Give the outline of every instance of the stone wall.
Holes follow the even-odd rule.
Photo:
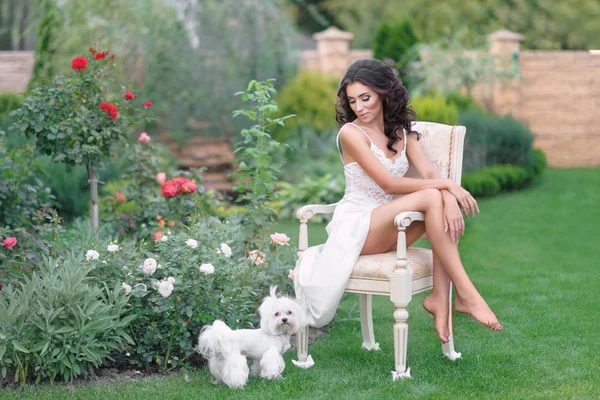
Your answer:
[[[520,58],[521,79],[516,91],[517,97],[513,107],[515,117],[527,124],[536,135],[535,146],[541,148],[547,154],[550,165],[562,167],[600,166],[600,55],[585,51],[522,51]]]
[[[34,52],[24,51],[0,51],[0,92],[4,92],[8,91],[21,93],[27,91],[27,86],[33,70],[34,62]]]

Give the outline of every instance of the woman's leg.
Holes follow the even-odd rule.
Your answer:
[[[393,222],[396,215],[404,211],[419,211],[425,213],[425,227],[434,252],[437,256],[443,269],[456,288],[456,310],[471,315],[481,323],[491,329],[496,330],[503,329],[496,317],[478,292],[465,271],[459,256],[458,249],[448,233],[444,232],[443,221],[443,201],[440,191],[436,189],[427,189],[405,195],[377,208],[372,211],[369,232],[361,254],[371,254],[385,252],[391,248],[397,237],[397,230]]]
[[[438,335],[443,343],[448,343],[450,332],[448,323],[449,319],[449,303],[450,279],[435,252],[433,252],[433,286],[432,291],[429,295],[425,297],[422,303],[424,309],[435,317],[435,324]],[[426,231],[424,222],[419,221],[415,221],[406,229],[406,240],[407,246],[410,246],[418,240]],[[388,251],[397,249],[396,242]]]

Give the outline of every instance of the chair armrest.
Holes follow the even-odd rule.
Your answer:
[[[406,212],[402,212],[397,215],[394,220],[395,226],[399,228],[406,228],[411,225],[412,222],[417,221],[424,221],[424,214],[421,212],[411,211]]]
[[[297,219],[307,221],[315,215],[318,214],[330,214],[334,212],[336,207],[338,203],[323,205],[308,205],[304,206],[297,210],[296,217],[297,215]]]
[[[300,222],[299,233],[299,246],[298,244],[299,254],[308,248],[308,236],[307,223],[310,218],[317,214],[330,214],[334,212],[336,207],[338,203],[326,205],[308,205],[304,206],[297,210],[296,214],[297,218]]]

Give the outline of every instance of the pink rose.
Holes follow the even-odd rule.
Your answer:
[[[290,239],[286,234],[280,233],[276,233],[271,235],[270,236],[272,240],[275,244],[284,245],[288,245],[288,243]]]
[[[17,239],[14,237],[8,237],[3,241],[2,246],[6,248],[11,249],[17,244]]]
[[[264,253],[257,250],[254,250],[249,252],[249,259],[257,265],[259,266],[265,263],[266,259],[265,255]]]
[[[143,144],[147,144],[151,142],[151,138],[148,136],[146,132],[142,132],[137,140]]]
[[[159,172],[158,174],[157,172],[156,179],[157,181],[161,186],[165,184],[166,180],[166,173],[164,172]]]
[[[288,274],[288,278],[292,280],[294,280],[295,274],[293,269],[290,269]]]

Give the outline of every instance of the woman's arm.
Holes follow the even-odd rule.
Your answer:
[[[444,223],[445,231],[449,230],[453,240],[457,241],[464,233],[465,226],[461,211],[457,198],[448,190],[441,191],[444,202]],[[439,172],[437,170],[426,157],[417,138],[413,135],[408,135],[407,140],[407,154],[411,162],[415,167],[421,176],[427,179],[440,178]],[[474,206],[471,210],[474,216],[475,209],[479,213],[478,205],[473,198]],[[469,209],[463,209],[467,218]]]
[[[370,145],[364,134],[356,127],[352,125],[345,125],[341,130],[340,135],[340,139],[345,156],[347,162],[357,162],[364,171],[388,194],[399,194],[410,193],[429,188],[435,188],[440,190],[449,189],[455,184],[449,179],[438,178],[430,179],[420,179],[400,177],[393,177],[381,162],[377,158],[370,149]]]

